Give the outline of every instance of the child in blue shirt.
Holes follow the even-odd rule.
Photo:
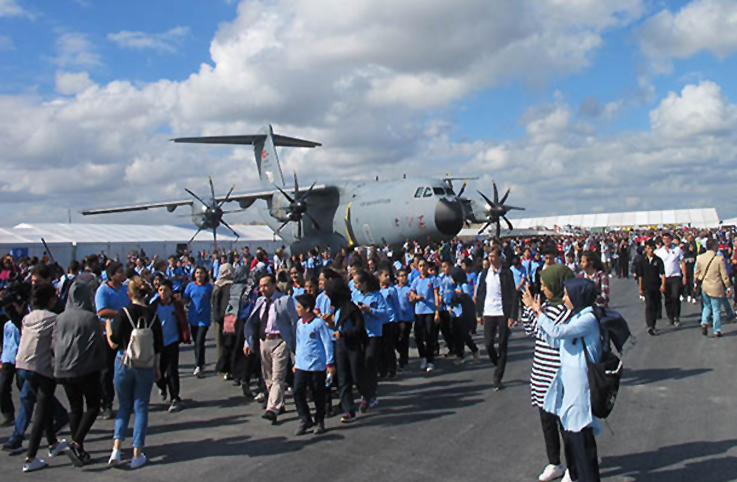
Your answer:
[[[301,420],[296,435],[303,435],[314,427],[314,435],[325,434],[324,420],[325,416],[326,370],[334,374],[334,356],[331,332],[326,322],[314,314],[315,298],[307,293],[296,296],[296,309],[299,319],[296,324],[296,343],[294,371],[294,399],[296,408]],[[315,405],[315,415],[314,422],[309,408],[306,392],[308,385],[312,392]]]
[[[381,293],[387,303],[389,310],[388,322],[382,326],[382,351],[379,363],[379,378],[388,377],[393,379],[396,375],[397,367],[396,344],[399,308],[399,296],[396,290],[392,285],[392,274],[390,268],[381,268],[378,272],[378,277],[381,288]]]
[[[397,284],[395,288],[397,295],[399,311],[397,316],[398,320],[397,339],[396,345],[399,356],[398,363],[398,370],[402,371],[408,364],[410,337],[414,320],[414,306],[410,301],[410,289],[407,269],[401,269],[398,273]]]
[[[213,290],[213,285],[209,283],[209,276],[205,268],[200,266],[195,269],[195,282],[188,284],[183,294],[183,298],[190,301],[188,313],[188,325],[189,323],[192,339],[194,340],[195,364],[194,376],[200,378],[204,378],[203,371],[205,367],[205,338],[211,322],[211,301]]]
[[[15,362],[20,340],[20,324],[23,318],[19,316],[17,323],[10,319],[4,323],[3,334],[2,355],[0,359],[2,363],[2,367],[0,370],[0,412],[3,416],[2,427],[9,427],[13,425],[15,421],[15,409],[12,398],[12,389],[13,381],[16,377],[16,373]]]
[[[418,350],[421,360],[421,369],[429,372],[435,370],[434,361],[437,332],[436,323],[440,322],[440,314],[438,306],[440,301],[439,284],[436,277],[430,275],[428,262],[422,258],[418,264],[421,275],[410,284],[410,301],[415,304],[415,337]]]

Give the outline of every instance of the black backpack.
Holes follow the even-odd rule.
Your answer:
[[[600,338],[602,347],[600,361],[595,363],[589,358],[583,338],[581,338],[587,365],[587,373],[591,397],[592,414],[597,418],[606,419],[613,410],[616,400],[624,367],[621,358],[624,344],[630,336],[630,331],[626,320],[616,311],[596,307],[594,311],[600,328]],[[612,351],[612,344],[618,350],[619,356]]]

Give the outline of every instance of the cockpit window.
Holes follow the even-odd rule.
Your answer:
[[[430,187],[426,187],[424,192],[423,197],[431,197],[433,194],[433,189]]]
[[[422,197],[422,194],[424,190],[424,187],[418,187],[414,195],[415,198],[419,198]]]
[[[433,191],[435,195],[440,196],[446,195],[445,194],[445,190],[441,187],[433,187]]]
[[[449,196],[455,196],[455,193],[453,189],[449,187],[446,187],[445,190],[445,194]]]

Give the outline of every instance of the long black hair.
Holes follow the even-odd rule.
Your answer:
[[[381,291],[380,285],[378,279],[372,274],[365,270],[361,269],[356,272],[356,277],[359,283],[365,283],[369,292]]]

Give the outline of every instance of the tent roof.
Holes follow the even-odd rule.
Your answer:
[[[705,228],[717,227],[719,223],[719,218],[715,208],[670,210],[662,211],[650,211],[573,215],[512,219],[514,227],[520,229],[528,229],[540,227],[551,229],[557,226],[561,228],[568,226],[587,228],[622,227],[669,225],[690,225],[694,227]]]

